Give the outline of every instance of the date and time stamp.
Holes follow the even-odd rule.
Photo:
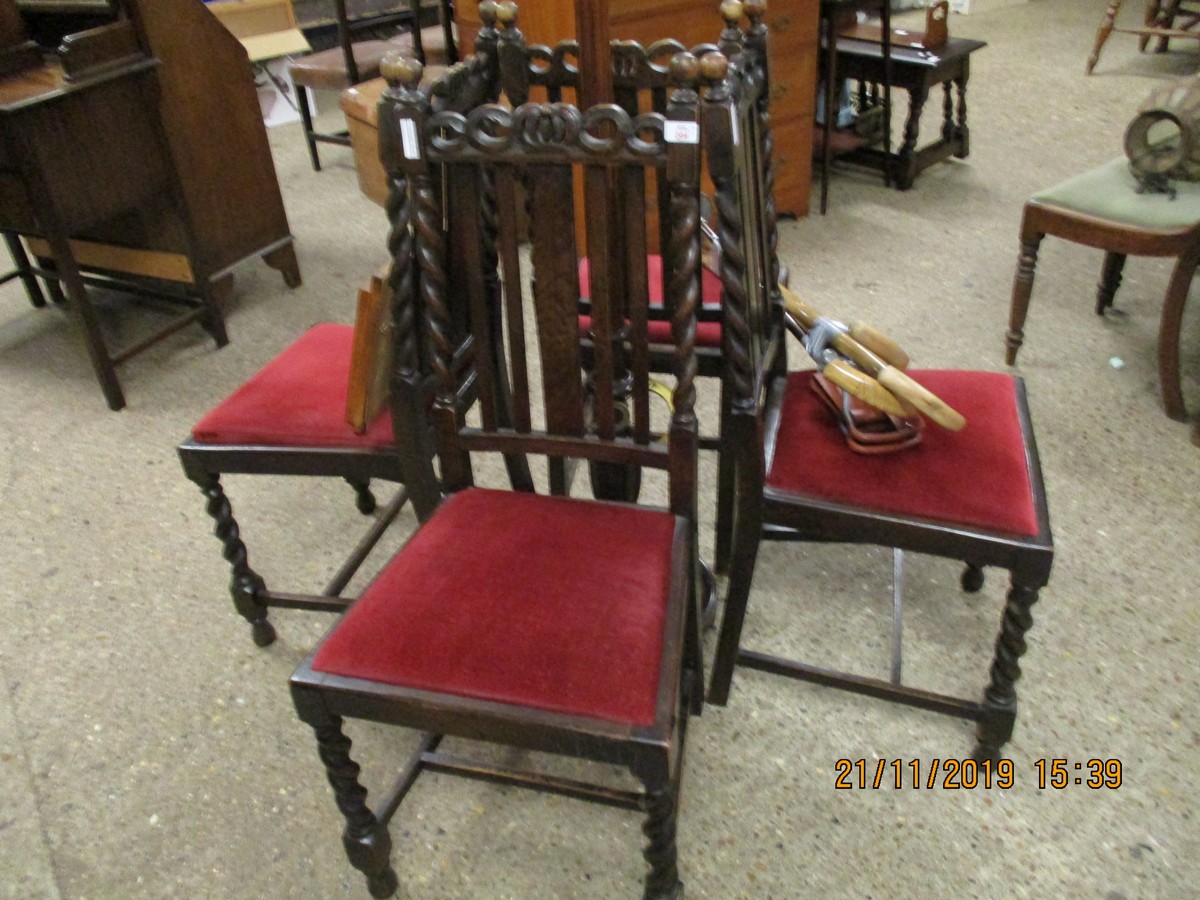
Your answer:
[[[835,790],[904,789],[943,790],[1012,789],[1029,778],[1041,790],[1061,790],[1073,787],[1096,790],[1114,790],[1122,786],[1123,775],[1121,760],[1094,758],[1079,761],[1063,758],[1038,758],[1023,771],[1010,759],[982,760],[950,758],[873,760],[841,758],[835,762]]]

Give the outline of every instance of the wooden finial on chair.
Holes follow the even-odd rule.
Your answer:
[[[413,57],[400,52],[389,52],[383,58],[380,64],[380,72],[392,90],[400,87],[410,90],[415,90],[419,85],[423,72],[424,67],[420,61]]]
[[[675,54],[671,60],[669,70],[671,83],[679,87],[691,87],[696,81],[700,72],[700,62],[692,52],[683,51]]]
[[[497,3],[492,0],[483,0],[478,7],[480,19],[485,28],[494,28],[497,18]]]
[[[738,54],[743,48],[743,35],[740,28],[740,24],[744,11],[744,4],[738,0],[725,0],[718,9],[725,25],[720,35],[718,44],[719,48],[726,56]]]
[[[496,4],[496,18],[506,30],[516,27],[518,18],[518,5],[512,0],[504,0]]]
[[[729,62],[726,56],[722,52],[712,51],[704,55],[699,62],[701,76],[708,84],[714,84],[724,80],[728,72]]]

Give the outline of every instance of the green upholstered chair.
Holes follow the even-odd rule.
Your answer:
[[[1143,191],[1131,172],[1127,158],[1120,157],[1032,196],[1025,204],[1021,229],[1021,246],[1012,294],[1009,328],[1006,335],[1006,362],[1012,366],[1024,338],[1023,328],[1030,301],[1039,245],[1047,234],[1106,251],[1096,299],[1096,313],[1101,316],[1113,303],[1127,255],[1174,257],[1176,261],[1166,295],[1158,337],[1159,378],[1166,413],[1174,420],[1186,418],[1179,371],[1181,321],[1188,290],[1200,258],[1200,183],[1172,182],[1176,194]]]

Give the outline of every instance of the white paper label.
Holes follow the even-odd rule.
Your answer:
[[[403,154],[405,158],[411,160],[416,160],[420,159],[420,149],[415,122],[410,119],[401,119],[400,124]]]
[[[665,131],[665,138],[668,143],[685,144],[699,144],[699,124],[695,122],[672,121],[667,123]]]

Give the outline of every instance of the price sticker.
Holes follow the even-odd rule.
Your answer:
[[[672,121],[667,123],[665,134],[665,138],[668,143],[683,144],[698,144],[700,132],[698,123],[694,122]]]
[[[419,141],[415,122],[411,119],[401,119],[400,126],[403,153],[405,158],[411,160],[417,160],[421,158]]]

